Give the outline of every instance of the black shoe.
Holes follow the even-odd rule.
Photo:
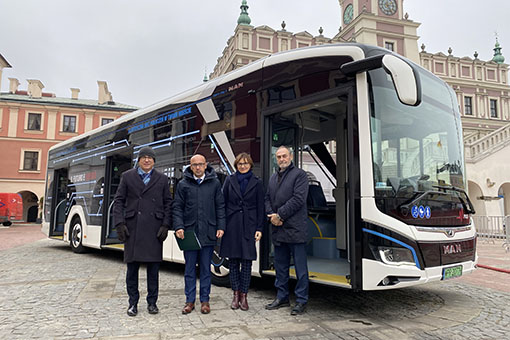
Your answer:
[[[292,310],[291,313],[291,315],[298,315],[303,314],[306,308],[306,304],[300,303],[296,303],[296,304]]]
[[[275,299],[273,302],[265,306],[265,309],[272,310],[277,309],[281,307],[285,307],[290,306],[289,300],[283,300]]]
[[[130,316],[136,316],[138,311],[137,309],[137,305],[133,305],[129,307],[127,311],[127,315]]]
[[[159,310],[157,306],[155,305],[157,304],[150,304],[150,306],[149,304],[147,308],[150,315],[151,314],[158,314],[159,312]]]

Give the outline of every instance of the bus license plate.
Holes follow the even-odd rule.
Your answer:
[[[460,266],[448,267],[450,268],[444,268],[443,271],[442,279],[445,280],[454,278],[459,277],[462,275],[462,269],[463,269],[462,265],[458,265]]]

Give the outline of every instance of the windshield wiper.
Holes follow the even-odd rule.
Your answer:
[[[471,202],[465,190],[461,188],[456,187],[452,185],[434,185],[431,187],[439,188],[437,189],[444,190],[446,193],[446,190],[450,190],[461,193],[465,196],[465,201],[459,194],[459,197],[465,210],[468,214],[475,214],[475,211]]]
[[[418,196],[408,203],[406,204],[402,204],[398,207],[403,215],[407,215],[409,213],[410,209],[415,203],[419,201],[426,196],[435,194],[436,195],[446,195],[446,193],[438,191],[434,191],[430,190],[429,191],[421,192],[416,192],[421,194],[418,195]]]

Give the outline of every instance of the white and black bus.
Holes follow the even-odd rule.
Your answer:
[[[460,276],[473,271],[476,263],[476,233],[470,217],[474,211],[467,195],[461,122],[455,93],[443,81],[412,62],[381,48],[353,43],[310,47],[271,55],[149,107],[128,114],[111,123],[53,146],[49,151],[44,212],[43,231],[50,237],[68,242],[74,251],[81,252],[86,247],[124,249],[117,237],[112,218],[112,203],[122,172],[134,166],[140,148],[151,145],[157,156],[156,168],[166,174],[172,195],[193,153],[203,153],[222,180],[233,171],[234,156],[241,152],[250,152],[255,164],[253,170],[266,183],[275,169],[274,153],[281,144],[294,149],[294,162],[309,174],[308,218],[309,240],[307,247],[310,281],[359,290],[372,290],[402,287]],[[253,266],[253,276],[274,275],[273,252],[268,224],[258,245],[258,257]],[[215,256],[212,265],[214,283],[228,283],[228,260]],[[184,263],[183,255],[172,236],[164,242],[163,253],[165,260]]]

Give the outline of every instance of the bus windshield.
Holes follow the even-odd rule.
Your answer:
[[[382,68],[369,72],[371,88],[371,134],[375,196],[378,208],[382,211],[407,223],[416,225],[433,226],[465,225],[469,223],[470,204],[465,191],[466,186],[460,114],[454,92],[444,82],[423,70],[417,70],[422,92],[422,102],[415,107],[402,104],[397,97],[391,78]]]

